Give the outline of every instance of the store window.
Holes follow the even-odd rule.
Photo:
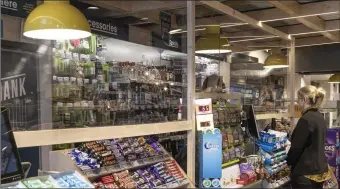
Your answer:
[[[37,176],[49,171],[63,171],[65,162],[59,163],[58,157],[65,153],[69,155],[64,161],[70,162],[75,165],[66,169],[78,171],[93,183],[102,178],[104,172],[110,174],[135,169],[129,173],[137,173],[135,167],[149,168],[158,163],[167,163],[177,170],[180,180],[188,181],[185,173],[187,166],[187,131],[192,129],[188,113],[188,86],[187,39],[180,36],[174,36],[169,34],[177,25],[186,31],[186,2],[155,2],[148,5],[143,2],[87,2],[73,0],[56,2],[15,1],[16,9],[2,5],[1,34],[1,85],[0,103],[6,110],[22,161],[30,161],[33,166],[28,176]],[[22,34],[26,31],[25,22],[31,21],[28,17],[31,11],[43,3],[51,3],[55,6],[73,6],[84,15],[91,31],[91,36],[79,39],[59,40],[61,33],[55,33],[56,40],[32,39]],[[71,158],[75,151],[96,161],[96,165],[81,166],[77,161]],[[106,150],[110,157],[96,156],[91,144]],[[113,145],[120,148],[116,156],[108,145],[115,141]],[[172,182],[174,178],[168,182],[157,180],[154,187]],[[76,20],[76,14],[70,14],[69,22]],[[180,11],[173,11],[174,7]],[[144,182],[138,184],[146,186]],[[23,181],[24,185],[30,184]]]

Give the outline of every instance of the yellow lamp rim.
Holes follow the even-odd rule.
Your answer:
[[[86,38],[92,35],[91,34],[91,33],[87,31],[72,29],[40,29],[38,30],[25,31],[23,34],[23,35],[30,38],[38,39],[57,40],[75,39],[79,39]]]
[[[265,65],[264,68],[286,68],[290,66],[287,65]]]
[[[202,54],[213,54],[224,53],[228,53],[233,51],[226,49],[209,49],[207,50],[199,50],[195,51],[195,53]]]

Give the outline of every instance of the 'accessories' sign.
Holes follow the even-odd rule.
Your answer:
[[[104,23],[96,21],[88,20],[89,24],[90,24],[91,30],[93,30],[103,32],[114,35],[117,35],[118,29],[117,30],[117,26],[111,25],[111,23]]]
[[[128,36],[129,36],[128,32],[129,32],[128,26],[120,23],[115,22],[111,20],[107,20],[105,19],[101,20],[90,18],[88,18],[88,22],[90,26],[92,33],[105,36],[119,39],[128,41]]]
[[[26,18],[33,9],[37,6],[37,0],[1,0],[1,13],[4,14],[5,14],[18,17]]]

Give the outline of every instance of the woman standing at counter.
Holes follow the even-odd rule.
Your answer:
[[[326,93],[322,88],[317,88],[313,86],[306,86],[298,90],[298,101],[299,105],[302,110],[302,116],[299,120],[293,132],[291,140],[291,147],[288,154],[287,162],[291,167],[291,180],[292,188],[323,188],[323,182],[331,178],[328,169],[328,164],[325,155],[325,140],[327,129],[325,120],[319,110],[324,104]]]

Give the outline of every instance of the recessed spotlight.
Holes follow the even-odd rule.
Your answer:
[[[93,10],[98,10],[99,8],[95,6],[91,6],[86,9]]]

